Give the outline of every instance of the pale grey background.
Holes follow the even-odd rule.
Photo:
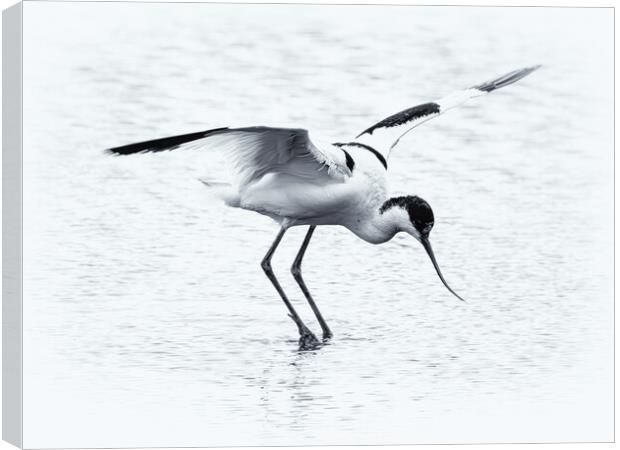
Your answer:
[[[471,8],[35,3],[25,4],[24,69],[24,277],[24,409],[25,446],[239,445],[608,440],[612,439],[612,137],[612,11],[603,9]],[[534,62],[546,65],[522,82],[425,125],[409,136],[392,156],[390,171],[395,191],[419,194],[433,205],[437,221],[431,237],[446,277],[470,303],[462,305],[440,285],[422,249],[406,235],[376,248],[337,228],[318,229],[305,263],[306,279],[335,333],[333,344],[315,353],[295,353],[295,328],[258,264],[277,229],[267,218],[227,208],[209,198],[196,177],[218,174],[219,155],[189,153],[113,158],[102,153],[103,148],[143,139],[222,126],[254,124],[304,126],[334,140],[348,139],[383,116]],[[303,233],[295,229],[286,239],[273,264],[309,325],[318,329],[287,271]]]

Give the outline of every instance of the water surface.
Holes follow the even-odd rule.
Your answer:
[[[612,46],[612,12],[604,9],[365,7],[330,6],[62,3],[25,4],[24,91],[24,256],[25,446],[33,447],[340,444],[608,440],[612,437]],[[215,202],[196,179],[221,175],[221,157],[194,151],[115,158],[102,153],[104,148],[152,138],[224,126],[262,125],[308,127],[312,134],[340,142],[390,114],[523,66],[540,63],[545,66],[523,81],[426,124],[405,138],[389,160],[393,192],[421,195],[433,206],[437,222],[430,237],[447,280],[469,303],[461,304],[441,285],[422,247],[409,236],[399,236],[383,246],[371,246],[339,227],[319,227],[305,257],[304,276],[335,335],[331,344],[315,352],[296,352],[296,329],[259,265],[278,229],[270,219]],[[307,324],[318,333],[319,327],[288,271],[306,230],[292,229],[273,258],[275,271]]]

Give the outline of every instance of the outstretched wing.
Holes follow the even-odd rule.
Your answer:
[[[387,158],[392,148],[396,146],[401,138],[407,133],[421,124],[444,113],[449,110],[461,105],[473,98],[485,95],[495,90],[511,84],[523,78],[540,67],[540,65],[516,70],[497,78],[460,91],[455,92],[435,102],[426,103],[406,109],[388,117],[368,128],[357,136],[357,141],[377,149]]]
[[[225,151],[229,165],[238,186],[246,185],[268,173],[287,173],[300,178],[312,179],[324,175],[337,179],[345,179],[351,175],[351,164],[345,151],[333,146],[320,149],[313,144],[306,129],[275,128],[258,126],[241,128],[221,128],[194,133],[157,139],[108,149],[112,154],[125,155],[146,152],[156,152],[187,148],[216,149]]]

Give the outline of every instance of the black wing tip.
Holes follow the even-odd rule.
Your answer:
[[[118,156],[140,153],[167,151],[173,150],[177,148],[182,144],[201,139],[228,129],[228,126],[219,128],[192,133],[168,137],[152,140],[135,143],[117,147],[109,148],[104,151],[107,154]]]
[[[404,110],[390,116],[373,125],[355,137],[356,139],[365,134],[371,134],[377,129],[384,128],[388,128],[405,124],[419,118],[434,114],[440,113],[440,105],[434,102],[430,102],[421,104]]]
[[[171,151],[177,149],[181,144],[169,145],[159,145],[151,144],[149,140],[148,146],[145,142],[136,143],[118,147],[105,149],[104,153],[114,156],[124,156],[133,154],[156,153],[156,152]],[[161,141],[171,138],[162,138]],[[191,142],[191,140],[187,140],[186,142]]]
[[[150,151],[148,148],[140,150],[132,148],[137,144],[128,144],[130,145],[120,146],[121,147],[108,148],[104,150],[104,153],[113,156],[121,156],[133,154],[138,153],[146,153]]]
[[[502,76],[475,86],[472,88],[485,92],[491,92],[495,90],[506,86],[514,83],[520,80],[541,67],[542,67],[542,64],[535,65],[519,69],[508,73]]]

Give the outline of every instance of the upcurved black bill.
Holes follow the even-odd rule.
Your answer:
[[[424,247],[430,258],[436,270],[439,277],[448,290],[460,300],[464,302],[466,301],[458,295],[454,290],[452,290],[445,280],[439,267],[433,252],[430,242],[427,237],[420,237],[420,241]]]

